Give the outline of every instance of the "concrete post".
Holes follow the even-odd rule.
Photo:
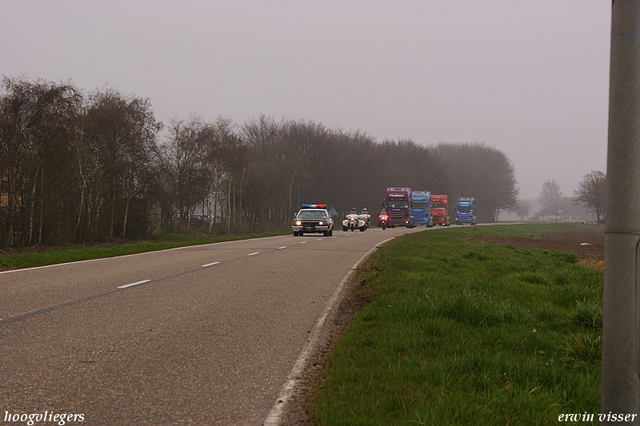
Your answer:
[[[640,229],[640,23],[640,2],[636,0],[613,0],[612,11],[609,131],[606,190],[604,313],[601,413],[605,415],[604,425],[619,423],[606,421],[606,414],[640,414],[640,395],[639,366],[640,339],[638,276]],[[634,423],[624,423],[638,425],[640,421],[636,415]]]

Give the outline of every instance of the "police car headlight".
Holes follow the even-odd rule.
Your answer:
[[[318,224],[318,225],[322,225],[320,226],[324,225],[324,222],[323,221],[319,221]]]

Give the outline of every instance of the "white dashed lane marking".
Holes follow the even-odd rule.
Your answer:
[[[143,280],[141,281],[140,281],[124,285],[117,287],[118,288],[126,288],[142,284],[150,282],[150,280]]]

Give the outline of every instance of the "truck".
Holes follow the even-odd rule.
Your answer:
[[[412,208],[411,214],[413,217],[415,225],[424,225],[427,227],[433,227],[433,218],[431,215],[431,193],[428,191],[415,190],[411,192]]]
[[[388,187],[386,190],[386,196],[382,203],[383,211],[385,211],[389,218],[389,222],[387,226],[392,228],[396,226],[405,226],[408,228],[412,228],[415,226],[413,218],[411,214],[412,205],[411,194],[411,188],[401,187]]]
[[[476,209],[474,197],[459,197],[456,206],[456,224],[462,224],[469,223],[472,225],[476,225],[476,220],[475,209]]]
[[[449,226],[451,223],[448,210],[448,195],[432,195],[431,198],[432,205],[431,209],[431,213],[433,217],[433,221],[434,225],[439,224],[443,226]]]

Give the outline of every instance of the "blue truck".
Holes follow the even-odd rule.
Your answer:
[[[459,197],[456,207],[456,224],[463,224],[468,223],[474,226],[477,222],[477,220],[475,212],[476,208],[475,203],[475,197]]]
[[[412,191],[411,195],[412,203],[411,215],[414,219],[415,225],[424,225],[427,227],[433,227],[433,218],[431,214],[431,193],[428,191],[419,191]]]

